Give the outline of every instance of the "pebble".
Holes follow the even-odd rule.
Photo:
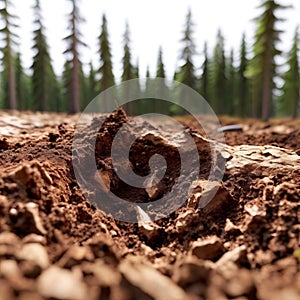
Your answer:
[[[24,244],[20,251],[17,253],[17,257],[22,260],[30,261],[36,264],[41,268],[44,269],[48,267],[49,265],[49,259],[48,254],[45,248],[41,244],[35,243],[27,243],[29,244]]]
[[[37,283],[37,287],[38,291],[43,297],[49,298],[62,299],[60,300],[68,299],[77,300],[88,299],[87,288],[79,276],[68,270],[62,269],[56,266],[52,266],[46,270],[42,273],[38,279]]]
[[[163,275],[158,271],[152,267],[145,265],[133,258],[128,257],[122,261],[119,267],[120,271],[131,284],[141,290],[146,294],[157,300],[163,300],[167,299],[178,300],[185,300],[190,299],[183,289],[176,285],[170,278]]]
[[[215,259],[223,253],[225,249],[221,241],[218,237],[214,236],[213,236],[201,241],[197,241],[193,242],[191,248],[190,253],[200,259],[204,259],[211,260]]]

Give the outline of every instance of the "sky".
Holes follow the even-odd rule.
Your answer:
[[[139,62],[141,78],[145,76],[147,66],[150,66],[150,73],[154,77],[159,46],[163,48],[163,57],[168,78],[172,78],[174,72],[179,63],[182,33],[188,8],[191,8],[194,25],[194,37],[198,53],[195,57],[194,62],[198,72],[201,67],[204,41],[208,42],[209,50],[214,47],[217,31],[220,27],[225,38],[226,52],[233,48],[237,58],[242,35],[245,31],[250,47],[255,30],[255,24],[252,20],[260,13],[257,7],[261,1],[257,0],[155,0],[148,1],[134,0],[80,0],[81,15],[87,20],[80,26],[84,41],[89,47],[81,50],[81,58],[87,71],[89,62],[93,61],[95,68],[99,67],[100,62],[97,54],[98,46],[98,37],[100,33],[102,14],[106,14],[113,58],[113,66],[115,74],[118,80],[122,72],[123,38],[126,20],[129,23],[133,63]],[[62,39],[68,34],[66,16],[70,11],[69,0],[40,0],[43,13],[45,27],[47,28],[46,34],[55,71],[60,76],[66,57],[62,54],[66,47]],[[32,10],[34,0],[12,0],[15,6],[13,10],[19,17],[19,27],[17,31],[20,37],[19,49],[25,69],[29,68],[32,62],[32,32],[34,28]],[[300,0],[277,0],[282,4],[293,5],[293,9],[286,10],[278,16],[286,18],[286,22],[280,24],[280,29],[286,31],[282,36],[282,42],[279,46],[283,51],[288,51],[297,25],[300,23]]]

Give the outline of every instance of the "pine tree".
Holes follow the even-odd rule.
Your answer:
[[[197,89],[197,80],[195,74],[195,68],[193,62],[193,57],[196,53],[196,49],[195,44],[193,40],[193,26],[191,10],[189,10],[186,17],[185,28],[183,33],[183,37],[181,41],[184,44],[180,58],[184,63],[180,67],[178,71],[177,70],[176,80],[180,82],[189,86],[194,89]]]
[[[27,109],[31,109],[32,107],[31,86],[31,78],[26,74],[25,73],[22,64],[20,52],[16,54],[15,63],[15,73],[16,93],[17,105],[18,109],[24,110]]]
[[[282,95],[279,100],[279,114],[285,116],[290,116],[296,119],[299,113],[300,97],[299,90],[300,92],[300,71],[298,54],[299,52],[299,38],[298,27],[297,29],[294,38],[292,47],[289,53],[288,52],[288,57],[287,61],[288,69],[283,75],[284,84],[282,88]]]
[[[92,62],[90,62],[89,67],[88,85],[88,97],[89,101],[93,100],[97,95],[97,86],[96,75],[96,71],[94,69]]]
[[[16,91],[15,80],[14,65],[14,58],[13,45],[16,44],[15,40],[17,37],[12,30],[13,27],[17,27],[13,22],[14,17],[9,11],[12,4],[10,0],[0,0],[1,7],[0,12],[1,19],[3,26],[0,30],[0,32],[3,37],[4,46],[1,49],[3,55],[2,60],[3,65],[2,80],[3,84],[4,108],[15,109],[17,108]]]
[[[79,59],[79,88],[80,106],[80,110],[83,111],[89,103],[90,103],[91,99],[89,99],[89,79],[86,75],[83,68],[83,65]]]
[[[230,53],[230,56],[228,60],[228,66],[226,67],[227,73],[227,92],[225,96],[226,98],[226,106],[224,111],[226,115],[234,115],[237,98],[236,100],[236,69],[234,65],[234,50],[232,49]]]
[[[162,49],[160,46],[159,49],[157,63],[156,77],[159,78],[164,78],[166,77],[165,73],[165,69],[163,61],[163,54]]]
[[[207,42],[205,42],[204,47],[204,61],[202,65],[202,74],[200,80],[200,92],[204,99],[209,102],[210,101],[209,92],[209,75],[210,77],[209,68],[210,62],[209,60],[207,46]]]
[[[150,73],[149,66],[147,66],[146,71],[146,75],[145,90],[146,95],[150,93],[151,93],[152,87],[151,81],[151,77]]]
[[[79,3],[79,0],[69,0],[72,5],[72,10],[70,14],[69,22],[69,26],[70,34],[63,39],[68,43],[68,48],[64,52],[64,54],[68,54],[71,58],[70,62],[71,78],[71,101],[70,112],[73,113],[79,112],[80,108],[80,65],[81,63],[79,57],[79,47],[87,45],[81,41],[82,36],[78,27],[79,24],[85,21],[80,15],[78,3]]]
[[[100,75],[100,92],[102,92],[115,84],[115,81],[113,73],[112,60],[111,50],[109,40],[107,25],[107,21],[105,15],[103,15],[102,18],[102,26],[101,33],[99,37],[99,52],[100,56],[101,64],[99,71]]]
[[[274,99],[274,91],[275,87],[274,78],[276,75],[276,67],[275,57],[281,53],[277,47],[277,44],[280,40],[280,30],[275,27],[280,19],[276,16],[276,12],[280,9],[287,8],[281,5],[274,0],[263,0],[259,8],[263,9],[263,13],[256,19],[257,27],[255,35],[255,41],[253,49],[254,57],[250,62],[247,71],[247,76],[251,79],[253,102],[253,117],[260,117],[264,120],[268,120],[273,109]]]
[[[124,82],[135,78],[136,76],[136,70],[132,63],[131,62],[130,39],[129,25],[126,22],[124,37],[124,55],[122,61],[123,67],[123,71],[121,77],[122,82]],[[127,101],[131,99],[133,96],[135,92],[135,85],[133,84],[127,84],[125,90],[124,88],[121,92],[123,100],[123,101]],[[130,102],[127,106],[126,104],[127,112],[129,114],[133,114],[133,106]]]
[[[163,61],[163,54],[161,46],[159,49],[157,62],[156,77],[160,79],[160,80],[156,85],[155,87],[157,95],[162,99],[165,99],[167,91],[167,87],[165,79],[166,77],[165,71],[165,67]],[[163,114],[167,114],[169,105],[167,103],[160,101],[158,106],[157,107],[158,112],[162,113]]]
[[[68,112],[70,109],[70,104],[72,100],[72,78],[71,74],[72,74],[71,66],[71,62],[67,60],[64,64],[61,82],[62,86],[62,100],[59,107],[59,111],[66,112]]]
[[[217,37],[217,42],[214,51],[212,66],[212,71],[211,75],[212,85],[211,90],[212,88],[211,103],[213,108],[217,114],[222,114],[225,112],[226,102],[226,87],[227,83],[226,76],[226,63],[224,47],[224,39],[220,29],[218,30]]]
[[[55,76],[53,68],[51,64],[51,60],[45,35],[44,33],[45,29],[42,22],[43,20],[41,12],[40,1],[36,0],[34,8],[34,13],[35,17],[34,24],[36,28],[33,33],[34,37],[33,39],[34,41],[33,49],[35,52],[33,59],[33,63],[31,67],[32,71],[32,88],[33,100],[38,110],[43,111],[51,110],[57,111],[58,102],[58,90],[56,76]]]
[[[146,69],[146,74],[145,89],[144,91],[145,97],[141,102],[142,109],[142,113],[149,113],[153,112],[153,107],[151,104],[152,101],[151,98],[148,98],[152,91],[152,84],[150,72],[149,67],[148,65]]]
[[[129,47],[130,41],[130,36],[129,27],[128,23],[126,23],[124,37],[124,55],[122,60],[123,66],[123,71],[121,77],[121,78],[123,82],[134,78],[134,67],[131,62],[131,58],[130,45]]]
[[[240,61],[238,69],[238,77],[237,82],[238,92],[237,90],[238,97],[237,108],[237,112],[240,117],[249,117],[250,115],[249,104],[250,99],[249,94],[249,83],[247,78],[245,74],[247,67],[248,63],[247,54],[247,50],[245,34],[243,34],[240,50]]]

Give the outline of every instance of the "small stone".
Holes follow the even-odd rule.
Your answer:
[[[41,245],[37,243],[28,243],[30,244],[25,244],[18,253],[17,255],[20,260],[24,260],[33,262],[43,269],[47,268],[49,265],[49,259],[48,254],[45,248]]]
[[[121,280],[121,274],[115,269],[109,265],[105,264],[102,260],[96,260],[96,262],[90,263],[86,263],[82,265],[81,266],[84,272],[91,274],[95,274],[94,275],[97,281],[97,284],[101,286],[115,286],[119,284]]]
[[[188,209],[184,212],[179,214],[179,215],[175,221],[175,228],[177,233],[182,233],[189,230],[194,222],[197,220],[198,220],[199,216],[198,213],[196,213],[194,209]],[[199,229],[201,229],[201,226],[203,225],[199,225]]]
[[[0,245],[16,245],[18,244],[20,240],[18,236],[17,237],[14,233],[8,232],[2,232],[0,235]]]
[[[166,294],[168,299],[177,300],[183,300],[190,299],[183,289],[177,285],[168,277],[163,275],[158,271],[152,267],[143,264],[134,257],[128,257],[123,260],[119,266],[119,270],[131,284],[141,290],[152,298],[159,300],[166,300]]]
[[[224,251],[225,250],[223,245],[221,241],[218,237],[214,236],[213,236],[201,241],[194,241],[191,247],[190,253],[200,259],[204,259],[213,260],[219,257]]]
[[[3,276],[9,279],[12,278],[17,278],[21,277],[21,273],[16,261],[14,260],[4,260],[0,262],[1,277],[2,276]]]
[[[184,288],[194,283],[204,282],[204,283],[208,281],[211,272],[214,268],[214,263],[208,260],[200,260],[194,257],[195,256],[190,256],[181,261],[175,266],[173,275],[171,279],[180,286]]]
[[[0,139],[0,149],[2,150],[6,150],[10,148],[10,145],[6,138],[2,138],[4,139]]]
[[[247,262],[247,255],[246,246],[243,245],[225,253],[216,263],[216,267],[218,268],[224,266],[226,266],[227,263],[231,263],[232,262],[236,264],[242,263],[243,262]]]
[[[228,209],[228,208],[232,203],[232,199],[230,194],[226,187],[221,184],[222,183],[217,182],[202,180],[198,180],[193,182],[191,186],[190,193],[192,195],[188,201],[191,205],[198,204],[199,209],[200,208],[204,215],[215,215],[224,214]]]
[[[90,261],[94,259],[94,256],[91,250],[87,247],[80,246],[74,245],[76,246],[73,246],[69,249],[68,250],[58,262],[58,266],[68,268],[70,268],[79,263],[83,261]]]
[[[159,235],[160,231],[161,228],[158,225],[151,221],[151,220],[148,214],[138,206],[137,207],[137,212],[138,224],[139,232],[143,235],[149,240],[151,240]]]
[[[37,287],[38,291],[42,296],[47,298],[64,299],[72,299],[77,300],[88,299],[87,288],[82,279],[72,272],[68,270],[62,269],[56,266],[51,266],[40,275],[37,281]]]
[[[46,234],[46,231],[42,224],[39,214],[39,210],[37,205],[35,203],[31,202],[30,202],[25,205],[25,214],[27,213],[31,218],[33,222],[34,227],[33,229],[38,232],[36,232],[36,233],[44,235]]]
[[[226,294],[233,298],[240,296],[246,295],[252,297],[250,296],[255,295],[255,287],[253,278],[250,271],[246,269],[241,269],[237,272],[234,272],[232,277],[228,280],[226,280],[226,285],[225,283],[224,287]]]
[[[24,237],[22,241],[24,244],[29,243],[38,243],[42,245],[46,245],[46,238],[43,236],[35,234],[31,233],[33,234],[30,234]]]
[[[242,234],[242,233],[239,227],[233,224],[230,220],[231,219],[226,219],[226,224],[224,229],[226,233],[227,233],[231,235],[238,235]]]

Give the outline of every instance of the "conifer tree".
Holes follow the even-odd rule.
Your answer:
[[[159,49],[157,62],[156,77],[156,78],[160,78],[160,81],[156,84],[155,88],[158,95],[163,99],[165,98],[167,90],[167,86],[165,80],[166,76],[165,71],[165,67],[163,61],[163,54],[161,46]],[[157,109],[160,113],[164,114],[168,113],[168,107],[169,107],[168,103],[167,103],[160,101],[158,106]]]
[[[122,60],[123,66],[123,71],[121,77],[121,78],[123,82],[134,78],[134,67],[131,62],[130,40],[130,37],[129,26],[127,22],[125,26],[124,41],[124,55]]]
[[[256,18],[256,22],[257,26],[255,36],[255,40],[253,49],[254,57],[250,62],[247,69],[247,76],[251,79],[253,103],[253,117],[260,117],[264,120],[268,120],[273,109],[274,99],[274,91],[275,87],[274,78],[276,75],[276,69],[277,67],[275,57],[281,53],[277,46],[277,45],[280,40],[280,35],[281,31],[276,26],[280,20],[276,14],[277,11],[286,7],[273,0],[263,0],[259,8],[263,10],[262,14]]]
[[[217,42],[214,51],[212,66],[212,71],[211,76],[212,84],[211,91],[212,89],[211,99],[211,103],[213,108],[217,114],[221,114],[225,112],[226,102],[226,87],[227,83],[226,78],[226,63],[224,47],[224,39],[220,29],[218,30],[217,37]]]
[[[146,68],[146,73],[145,77],[146,77],[144,90],[145,98],[141,100],[141,109],[140,113],[149,113],[153,112],[153,107],[151,102],[152,102],[151,98],[148,98],[149,94],[151,94],[152,88],[153,90],[151,78],[149,67],[148,65]]]
[[[299,115],[300,97],[300,74],[299,59],[298,55],[299,51],[299,34],[297,28],[294,38],[292,47],[288,54],[287,64],[289,69],[284,73],[282,77],[284,81],[284,84],[282,88],[282,95],[279,100],[279,114],[283,116],[289,116],[295,119]]]
[[[51,64],[51,60],[46,39],[44,32],[45,28],[43,25],[43,20],[41,12],[40,1],[36,0],[35,2],[34,9],[35,20],[34,21],[35,29],[33,33],[34,37],[33,39],[34,41],[33,49],[35,52],[33,59],[33,63],[31,67],[32,71],[32,88],[33,100],[37,109],[41,111],[53,110],[56,111],[58,104],[58,89],[56,77],[53,68]]]
[[[12,2],[9,0],[0,0],[0,6],[1,4],[0,13],[1,19],[3,26],[0,30],[1,35],[4,46],[1,49],[3,55],[2,56],[3,71],[2,72],[3,96],[4,108],[15,109],[17,108],[16,91],[15,81],[14,62],[14,58],[13,45],[16,44],[16,40],[17,36],[13,33],[13,27],[17,27],[13,21],[16,17],[10,13],[10,7],[12,7]]]
[[[177,72],[176,79],[180,82],[189,86],[194,89],[197,89],[197,80],[195,74],[195,68],[193,62],[193,58],[196,53],[196,49],[195,44],[193,38],[193,26],[191,10],[189,9],[186,17],[185,28],[183,33],[183,37],[181,41],[183,44],[183,48],[180,57],[181,60],[183,60],[183,64],[179,68]]]
[[[250,105],[249,100],[250,102],[249,91],[249,83],[247,78],[245,74],[247,67],[248,63],[247,54],[247,50],[245,34],[243,34],[240,50],[240,61],[238,69],[237,90],[237,95],[238,99],[237,104],[237,114],[242,118],[251,116],[250,115],[250,111],[249,109]]]
[[[68,29],[70,30],[70,34],[63,39],[68,43],[68,48],[64,52],[64,54],[68,54],[69,57],[71,57],[69,66],[71,71],[71,93],[70,112],[73,113],[79,112],[80,108],[80,67],[81,63],[79,57],[79,47],[87,45],[82,41],[82,37],[81,33],[79,29],[79,24],[85,21],[80,15],[79,6],[79,0],[68,0],[71,2],[72,8],[68,21],[69,23]]]
[[[165,67],[163,61],[163,54],[162,49],[160,46],[159,49],[157,63],[156,77],[159,78],[164,78],[166,77],[165,72]]]
[[[88,97],[89,101],[90,101],[96,97],[97,93],[97,88],[96,73],[93,66],[92,62],[90,62],[89,67],[88,85]]]
[[[124,41],[124,53],[122,61],[123,67],[123,71],[121,77],[122,82],[124,82],[135,78],[136,76],[136,70],[131,61],[132,60],[131,56],[130,45],[130,37],[129,26],[127,22],[125,26]],[[125,90],[124,88],[121,92],[121,96],[123,99],[123,101],[126,101],[132,98],[132,97],[135,93],[137,87],[133,84],[127,84]],[[130,103],[125,107],[127,108],[127,112],[128,114],[132,114],[134,113],[133,109],[133,105]]]
[[[17,108],[23,110],[28,109],[32,109],[32,103],[31,90],[30,92],[31,86],[31,78],[26,74],[25,73],[22,65],[21,56],[19,52],[16,54],[15,63],[15,74],[16,90]]]
[[[203,55],[204,53],[204,61],[202,65],[202,74],[200,78],[200,92],[204,99],[209,102],[210,101],[209,92],[209,79],[210,75],[209,70],[210,61],[209,60],[207,46],[207,42],[205,42],[204,46],[204,50]]]
[[[72,100],[72,84],[71,79],[72,81],[71,72],[72,72],[71,67],[71,62],[67,60],[64,64],[61,82],[62,86],[62,100],[59,107],[59,111],[65,112],[69,112],[70,110],[70,104]]]
[[[151,81],[151,77],[150,73],[149,66],[147,66],[146,71],[146,75],[145,90],[146,94],[150,93],[152,88]]]
[[[234,51],[235,50],[231,49],[230,56],[228,60],[228,66],[226,67],[227,73],[227,92],[225,96],[226,101],[226,105],[224,111],[225,115],[234,115],[236,104],[237,99],[236,98],[236,69],[234,65]]]
[[[106,16],[103,13],[102,20],[102,26],[101,33],[99,37],[99,53],[100,57],[101,65],[99,69],[100,77],[100,92],[102,92],[115,84],[115,81],[113,73],[112,60],[111,50],[110,45],[108,33]]]
[[[79,86],[80,104],[80,109],[82,112],[92,99],[89,99],[89,79],[86,75],[83,68],[83,65],[79,59]]]

